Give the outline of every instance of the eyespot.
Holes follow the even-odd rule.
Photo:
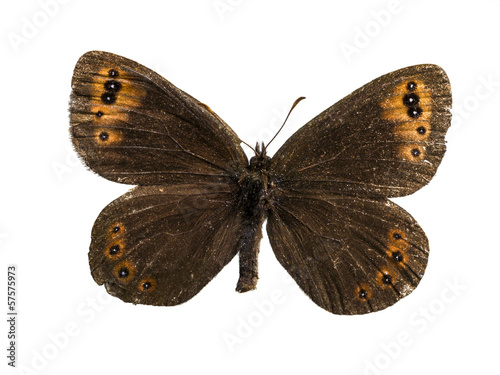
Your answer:
[[[407,83],[406,87],[408,91],[415,91],[417,88],[417,84],[413,81],[411,81]]]
[[[104,142],[105,140],[106,142],[109,138],[109,134],[106,132],[101,132],[99,135],[99,139]]]
[[[109,254],[113,256],[119,253],[120,253],[120,246],[118,245],[114,245],[109,248]]]
[[[98,111],[95,113],[96,117],[100,118],[101,117],[102,117],[104,113],[103,112],[99,110],[100,111]]]
[[[112,104],[116,102],[116,98],[117,99],[115,94],[110,92],[106,92],[101,95],[101,101],[105,104]]]
[[[128,261],[123,261],[119,263],[113,268],[113,274],[117,280],[121,283],[127,284],[128,283],[134,278],[136,271],[134,264]]]
[[[404,257],[402,252],[398,250],[392,252],[391,257],[393,260],[399,263],[403,262],[404,261]]]
[[[119,73],[118,71],[114,69],[110,69],[108,72],[108,76],[114,78],[118,77]]]
[[[382,283],[388,285],[392,284],[392,276],[389,274],[383,274],[382,277]]]
[[[357,289],[355,295],[356,293],[356,298],[361,301],[365,301],[369,300],[372,296],[371,288],[368,285],[364,284],[360,284]]]
[[[403,98],[403,104],[408,107],[416,106],[420,101],[420,99],[418,95],[414,93],[410,93],[412,94],[406,94]]]
[[[155,280],[151,278],[146,278],[142,280],[141,280],[138,285],[140,291],[144,292],[148,292],[148,293],[154,290],[156,286],[156,280]]]
[[[414,119],[415,119],[421,116],[423,112],[422,108],[418,107],[413,107],[409,108],[407,112],[408,116]]]
[[[114,80],[109,80],[104,83],[104,88],[107,92],[111,92],[113,93],[117,92],[122,88],[122,84],[118,81]]]
[[[426,128],[423,126],[421,126],[416,129],[416,130],[418,134],[423,135],[426,133]]]

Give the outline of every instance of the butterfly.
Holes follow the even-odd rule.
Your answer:
[[[437,65],[416,65],[389,73],[361,87],[308,122],[286,141],[273,157],[268,156],[264,144],[255,148],[255,155],[249,161],[240,145],[241,141],[229,126],[207,106],[182,91],[153,71],[133,61],[111,53],[92,51],[81,56],[75,67],[70,102],[70,133],[75,150],[86,165],[97,174],[114,182],[138,185],[103,209],[93,226],[89,257],[91,273],[98,285],[104,284],[108,293],[126,302],[150,305],[178,305],[192,298],[238,254],[240,268],[236,291],[245,292],[256,288],[258,277],[258,256],[263,224],[267,218],[266,230],[276,258],[311,300],[324,309],[335,314],[364,314],[384,309],[411,293],[424,275],[429,255],[428,241],[424,232],[412,216],[387,198],[409,195],[426,185],[435,174],[445,152],[445,134],[451,123],[451,90],[447,74]]]

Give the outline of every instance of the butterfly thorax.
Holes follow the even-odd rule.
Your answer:
[[[240,292],[245,292],[256,288],[258,277],[258,270],[257,261],[260,241],[262,237],[262,225],[265,219],[265,204],[268,193],[268,173],[271,159],[266,155],[265,148],[256,152],[256,156],[252,157],[248,166],[244,174],[239,180],[240,190],[240,207],[245,228],[239,241],[238,246],[240,261],[240,277],[237,285],[236,290]]]

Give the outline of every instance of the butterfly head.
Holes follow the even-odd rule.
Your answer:
[[[263,142],[262,144],[262,148],[257,142],[254,152],[255,150],[255,156],[253,156],[250,160],[250,169],[253,171],[260,171],[267,170],[270,164],[270,162],[271,158],[267,156],[266,152],[266,148]]]

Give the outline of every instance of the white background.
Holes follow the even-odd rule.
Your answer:
[[[267,1],[263,0],[135,1],[32,0],[19,2],[3,1],[1,7],[1,88],[0,161],[1,165],[0,224],[0,311],[6,311],[6,265],[18,265],[18,369],[7,368],[7,316],[0,318],[0,372],[27,374],[137,374],[141,373],[300,374],[385,374],[492,373],[498,370],[499,246],[496,240],[499,224],[498,182],[499,136],[498,100],[500,96],[499,1]],[[447,137],[448,150],[434,180],[421,191],[396,201],[416,218],[429,237],[432,252],[424,279],[414,293],[386,310],[363,316],[335,316],[314,305],[287,277],[273,255],[266,236],[262,239],[258,290],[241,295],[234,291],[238,275],[237,257],[194,299],[178,307],[134,306],[108,296],[91,278],[87,258],[91,227],[101,208],[130,188],[106,180],[85,169],[72,150],[68,130],[68,104],[73,67],[81,54],[94,49],[118,53],[148,66],[216,111],[244,141],[269,140],[296,97],[306,96],[270,149],[271,154],[305,122],[355,89],[381,75],[406,66],[422,63],[436,63],[446,70],[453,86],[454,118]]]

